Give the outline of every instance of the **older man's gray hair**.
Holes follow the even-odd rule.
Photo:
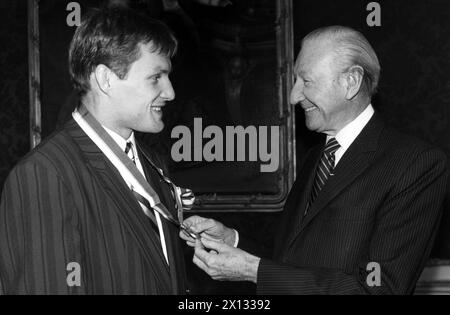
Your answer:
[[[362,86],[362,90],[366,95],[370,97],[376,92],[380,74],[380,66],[378,58],[372,47],[365,37],[359,32],[349,27],[339,26],[329,26],[314,30],[306,36],[302,41],[302,46],[309,41],[320,40],[329,40],[334,46],[333,50],[336,54],[336,60],[342,67],[342,71],[344,72],[351,67],[357,65],[363,68],[364,72]]]

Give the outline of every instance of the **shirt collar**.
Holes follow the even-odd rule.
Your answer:
[[[136,146],[134,133],[133,131],[128,139],[125,139],[115,132],[102,125],[102,126],[108,133],[119,146],[122,150],[125,150],[127,142],[131,142],[134,149]]]
[[[372,117],[374,113],[373,105],[369,104],[365,110],[356,118],[337,133],[335,137],[342,149],[347,150],[356,138],[364,128]],[[327,143],[333,137],[327,136]]]

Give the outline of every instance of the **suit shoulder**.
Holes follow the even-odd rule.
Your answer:
[[[13,171],[23,169],[31,166],[42,167],[49,169],[53,169],[56,171],[68,163],[73,158],[76,153],[76,149],[74,144],[67,132],[63,129],[54,132],[50,135],[36,147],[24,156],[16,165],[13,169]]]
[[[418,138],[398,131],[392,128],[388,127],[382,132],[380,138],[380,142],[387,148],[389,152],[400,155],[404,156],[408,156],[410,160],[422,154],[426,154],[438,160],[446,161],[447,158],[444,152],[436,146],[426,142]]]
[[[419,174],[433,170],[437,174],[445,175],[448,171],[448,159],[445,153],[437,147],[413,136],[402,133],[393,129],[386,129],[381,134],[378,147],[383,148],[377,152],[380,161],[391,168],[392,176],[408,176],[412,174]]]

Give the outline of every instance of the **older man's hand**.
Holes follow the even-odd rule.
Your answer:
[[[197,240],[195,246],[195,253],[193,259],[194,264],[195,264],[215,280],[240,281],[250,281],[256,283],[257,279],[257,274],[260,258],[252,255],[244,251],[221,242],[201,238],[201,240]]]
[[[224,243],[230,246],[234,246],[235,238],[236,234],[234,230],[225,226],[221,223],[212,219],[205,218],[198,216],[191,216],[183,221],[183,225],[193,231],[201,235],[202,238],[215,241]],[[181,230],[179,235],[189,246],[194,247],[196,243],[195,239],[190,236],[182,230]]]

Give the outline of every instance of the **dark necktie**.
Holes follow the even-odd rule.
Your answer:
[[[311,195],[304,214],[306,215],[309,208],[313,203],[325,185],[326,181],[328,180],[329,176],[333,175],[333,172],[335,164],[335,152],[341,147],[335,138],[331,138],[326,145],[324,149],[318,166],[316,170],[313,187],[311,193]]]
[[[153,210],[148,200],[140,194],[132,189],[133,194],[140,204],[143,209],[145,214],[150,218],[152,225],[152,226],[156,233],[159,239],[159,230],[156,218]],[[126,155],[130,157],[136,166],[136,162],[134,152],[132,149],[132,144],[129,140],[126,145],[125,152]]]

